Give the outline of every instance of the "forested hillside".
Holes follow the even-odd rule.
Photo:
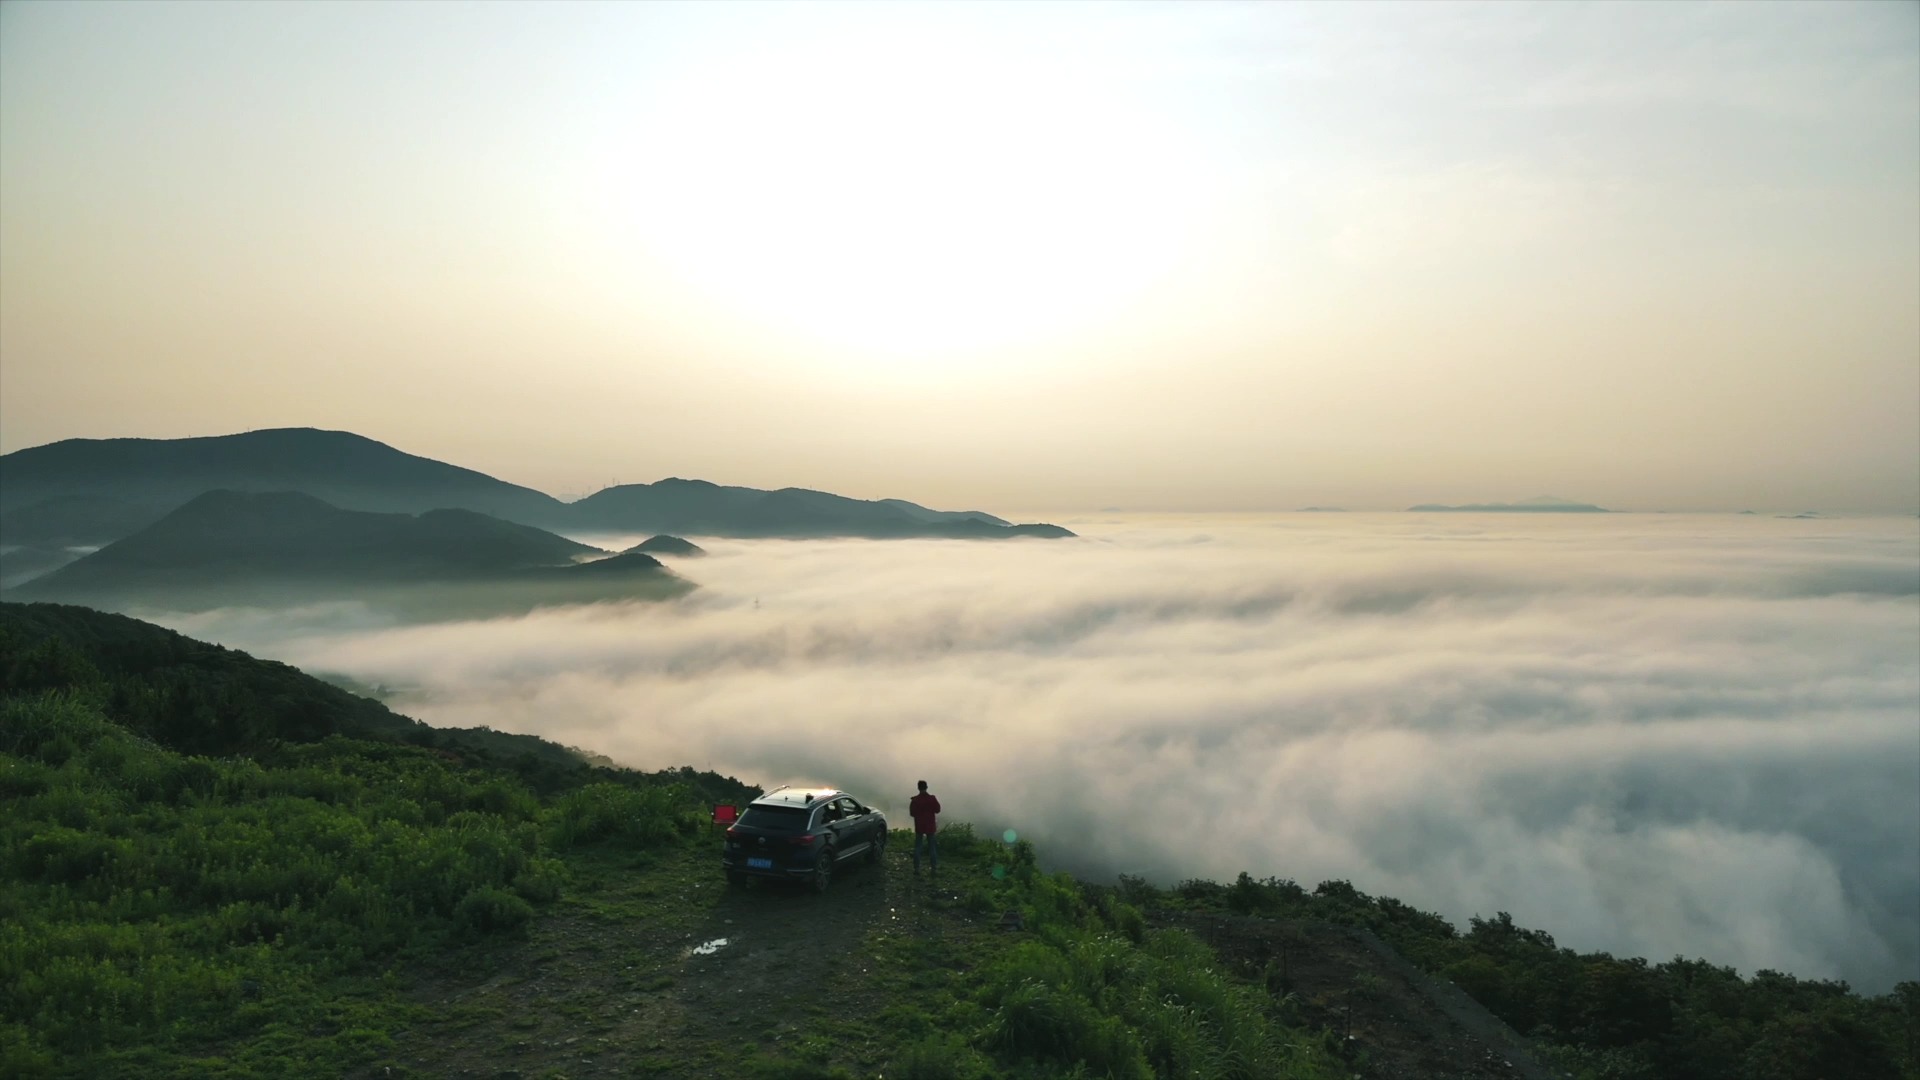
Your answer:
[[[1856,1080],[1920,1076],[1920,983],[1904,982],[1891,994],[1863,998],[1842,982],[1804,979],[1768,970],[1745,977],[1707,960],[1678,957],[1662,963],[1559,947],[1550,933],[1516,926],[1505,912],[1471,920],[1464,934],[1447,920],[1388,897],[1371,897],[1344,881],[1323,882],[1311,890],[1284,879],[1256,880],[1244,873],[1230,886],[1196,879],[1164,891],[1124,878],[1121,893],[1151,909],[1175,913],[1222,913],[1246,919],[1215,936],[1217,944],[1245,948],[1250,937],[1267,956],[1267,977],[1284,981],[1289,925],[1315,920],[1364,928],[1390,945],[1411,963],[1457,986],[1539,1046],[1541,1057],[1567,1074],[1610,1080]],[[1247,934],[1246,922],[1256,920],[1272,928]]]

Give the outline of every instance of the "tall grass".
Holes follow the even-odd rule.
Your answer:
[[[1183,930],[1148,931],[1138,909],[1123,902],[1094,902],[1074,878],[1033,871],[1031,853],[1008,849],[1004,856],[1017,871],[1005,876],[997,903],[1018,907],[1031,936],[1001,953],[985,970],[981,1000],[991,1018],[980,1038],[1004,1063],[1063,1074],[1081,1069],[1089,1076],[1194,1078],[1198,1080],[1270,1080],[1341,1075],[1337,1066],[1305,1036],[1287,1027],[1264,988],[1239,983],[1220,970],[1211,949]]]
[[[195,1057],[219,1047],[240,1071],[275,1074],[290,1026],[327,1000],[318,988],[336,976],[367,971],[450,944],[517,932],[560,889],[565,873],[556,851],[598,841],[657,847],[684,835],[693,807],[680,787],[599,784],[569,793],[547,807],[511,777],[468,769],[422,748],[339,739],[278,748],[261,760],[207,758],[168,751],[106,719],[88,695],[54,693],[0,700],[0,1075],[185,1075]],[[364,1016],[342,1015],[319,1024],[338,1035],[304,1039],[302,1054],[332,1045],[341,1067],[377,1051],[392,1017],[376,1002],[361,1002]]]

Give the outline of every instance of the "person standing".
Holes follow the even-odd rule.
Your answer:
[[[915,835],[913,853],[914,871],[919,872],[921,851],[924,844],[928,855],[932,872],[937,873],[937,828],[936,819],[941,808],[938,799],[928,791],[928,783],[922,779],[918,784],[918,794],[912,797],[909,803],[909,812],[914,821]]]

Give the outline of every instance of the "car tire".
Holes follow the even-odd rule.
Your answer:
[[[867,855],[869,863],[878,864],[883,860],[885,849],[889,838],[886,830],[881,830],[877,834],[875,839],[870,843]]]
[[[826,847],[821,852],[817,859],[812,882],[814,890],[818,893],[825,893],[829,888],[836,856],[834,850],[830,847]]]
[[[742,872],[729,870],[725,873],[728,885],[734,888],[743,889],[749,885],[748,875]]]

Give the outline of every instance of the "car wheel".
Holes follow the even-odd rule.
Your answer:
[[[877,833],[875,838],[871,843],[868,850],[868,862],[877,864],[882,861],[888,839],[887,831],[882,830]]]
[[[827,891],[830,884],[835,858],[835,852],[829,847],[822,850],[817,860],[813,878],[813,886],[816,892],[823,893]]]
[[[746,888],[749,883],[747,874],[741,872],[730,870],[726,872],[726,878],[729,885],[735,888]]]

